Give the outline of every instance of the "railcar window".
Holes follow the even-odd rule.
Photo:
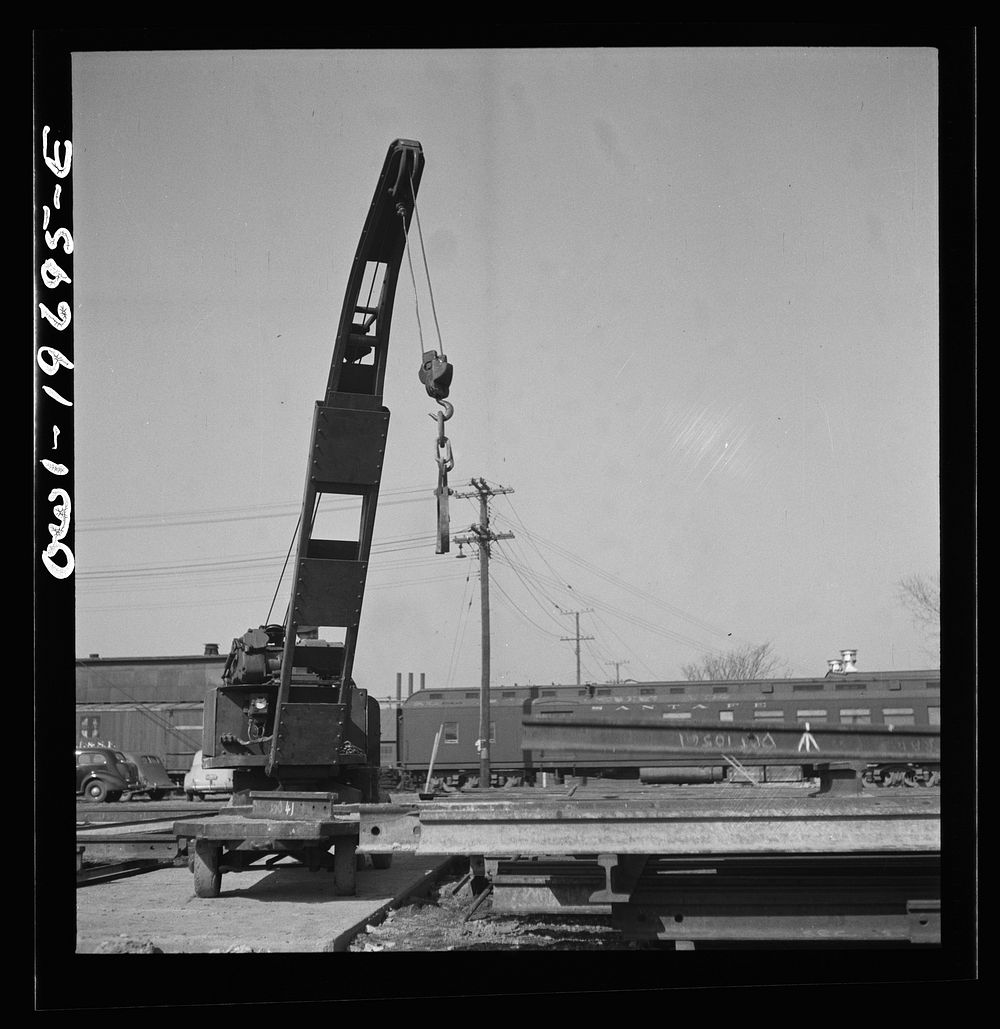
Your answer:
[[[732,722],[734,719],[734,712],[730,710],[721,710],[719,713],[719,717],[721,722]]]
[[[915,725],[915,716],[913,708],[902,708],[894,709],[886,708],[883,712],[884,720],[887,725],[900,726],[906,726]]]
[[[679,720],[690,719],[693,714],[689,711],[687,712],[670,712],[662,714],[664,719],[673,720]]]
[[[443,694],[439,692],[435,693],[430,693],[428,696],[429,699],[434,700],[439,700],[443,699]]]
[[[755,720],[768,720],[775,721],[784,719],[784,711],[780,710],[757,710],[752,713]]]
[[[445,743],[459,743],[459,729],[458,722],[445,722],[443,725],[443,731],[442,738]]]
[[[836,690],[864,690],[867,688],[867,684],[863,682],[845,682],[841,683],[837,683],[835,687]]]
[[[936,706],[928,706],[928,718],[929,724],[933,726],[940,725],[940,707]]]
[[[770,683],[766,683],[761,685],[760,689],[762,693],[773,693],[774,689],[774,685]]]
[[[506,691],[502,691],[501,698],[512,698],[516,697],[516,691],[510,690]]]
[[[826,686],[822,683],[800,683],[792,685],[792,692],[809,691],[822,691]]]
[[[655,696],[656,692],[655,688],[645,687],[647,688],[640,688],[639,693],[640,696]]]
[[[610,689],[597,689],[597,695],[602,696],[606,696],[610,695],[611,691]]]
[[[541,696],[545,697],[548,696],[556,696],[558,692],[554,689],[545,689],[541,691]]]
[[[826,722],[827,718],[827,709],[799,709],[796,713],[797,720],[802,721],[807,721],[821,723]]]
[[[843,708],[840,712],[840,720],[842,724],[871,724],[871,714],[870,709],[853,709]]]
[[[712,694],[726,694],[730,691],[728,686],[716,686],[712,688]]]
[[[686,688],[684,687],[669,687],[669,694],[686,694]]]
[[[479,695],[477,691],[465,691],[465,699],[477,699]]]

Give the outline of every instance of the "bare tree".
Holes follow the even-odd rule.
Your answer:
[[[915,626],[924,632],[929,645],[924,651],[938,660],[940,656],[940,577],[911,574],[898,582],[898,599],[909,612]]]
[[[682,671],[687,680],[749,680],[780,677],[788,674],[786,663],[773,654],[770,641],[759,645],[748,644],[725,652],[712,653],[703,657],[700,662],[682,666]]]

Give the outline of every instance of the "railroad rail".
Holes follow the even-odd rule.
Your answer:
[[[482,881],[493,887],[495,911],[570,914],[610,912],[616,927],[629,939],[670,941],[687,947],[697,941],[770,941],[935,944],[940,943],[940,798],[937,791],[870,790],[857,796],[785,787],[658,787],[612,792],[605,786],[578,785],[557,791],[465,791],[417,804],[399,804],[358,810],[360,847],[470,857]]]
[[[744,790],[712,786],[627,792],[620,796],[565,792],[540,799],[505,794],[504,799],[493,799],[499,791],[487,791],[478,799],[469,790],[415,806],[397,805],[362,807],[359,830],[360,846],[377,852],[412,851],[426,854],[561,855],[611,852],[626,854],[688,854],[886,851],[928,851],[940,849],[940,798],[935,791],[870,791],[859,795],[807,794],[805,790],[759,787]]]

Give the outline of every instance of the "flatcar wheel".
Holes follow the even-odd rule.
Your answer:
[[[220,847],[205,840],[197,840],[195,844],[192,870],[194,875],[195,895],[201,898],[217,898],[220,892],[222,874],[219,870]]]

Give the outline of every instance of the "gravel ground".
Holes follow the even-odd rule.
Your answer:
[[[356,937],[348,950],[355,952],[379,952],[525,950],[631,950],[635,945],[624,940],[611,926],[609,916],[517,916],[492,914],[488,895],[478,903],[466,880],[454,879],[444,883],[424,900],[391,911],[379,925],[370,926]]]

